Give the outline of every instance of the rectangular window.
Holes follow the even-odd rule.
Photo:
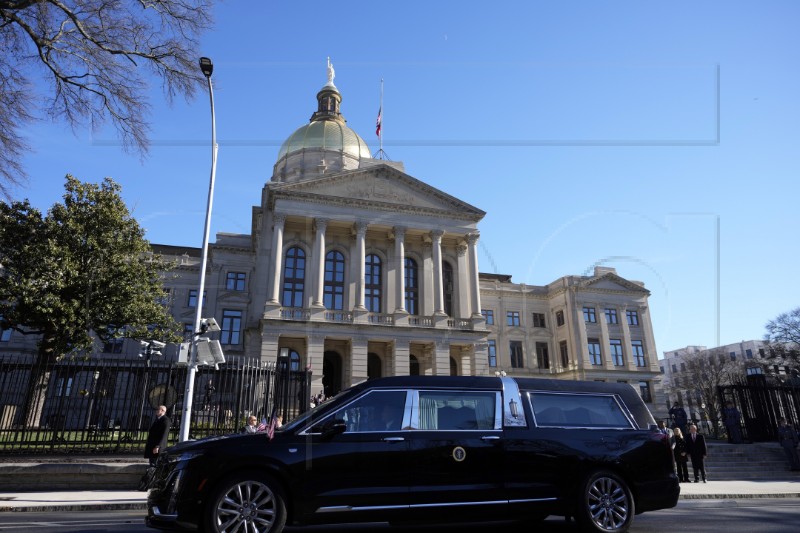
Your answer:
[[[544,328],[546,327],[545,320],[545,314],[541,313],[533,313],[533,326],[539,328]]]
[[[194,331],[193,324],[191,323],[184,323],[183,332],[183,338],[185,341],[189,341],[192,339]]]
[[[613,363],[616,366],[624,366],[624,358],[622,346],[622,343],[620,339],[610,339],[610,352]]]
[[[496,344],[496,340],[488,340],[488,361],[490,367],[497,367],[497,359]]]
[[[647,381],[640,381],[639,384],[640,392],[642,399],[645,403],[652,403],[652,397],[650,383]]]
[[[66,397],[70,396],[73,384],[73,377],[69,377],[65,378],[64,377],[60,377],[57,382],[56,389],[56,396],[62,396]]]
[[[10,340],[12,333],[13,330],[10,328],[6,329],[4,329],[0,330],[0,342],[7,342]],[[1,315],[0,319],[2,319]]]
[[[524,361],[521,341],[510,341],[509,346],[510,350],[511,368],[524,368]]]
[[[549,357],[548,344],[544,342],[536,342],[535,348],[536,348],[537,359],[538,369],[550,369]]]
[[[673,373],[677,373],[677,366],[674,364],[672,364],[671,367],[672,367],[672,371]]]
[[[489,309],[482,309],[481,312],[485,319],[486,323],[486,325],[494,325],[494,314],[493,310]]]
[[[556,318],[557,326],[559,327],[564,325],[565,323],[564,316],[564,312],[560,310],[556,312]]]
[[[236,345],[240,344],[240,339],[242,319],[242,311],[226,309],[227,310],[223,310],[223,315],[221,327],[220,342],[221,344],[232,345]]]
[[[680,364],[680,368],[681,372],[685,372],[686,371],[686,367],[685,363],[681,362]]]
[[[411,427],[422,430],[493,430],[502,428],[502,418],[497,407],[500,403],[499,392],[463,390],[465,391],[419,391],[419,415],[411,417]]]
[[[730,357],[731,361],[735,361],[736,359],[736,353],[734,352],[730,352]]]
[[[680,379],[677,377],[675,377],[674,380],[674,385],[676,388],[680,388]]]
[[[591,323],[596,323],[596,312],[594,307],[583,307],[583,311],[584,321]]]
[[[621,406],[613,395],[603,394],[582,394],[533,392],[529,396],[536,426],[566,427],[629,428],[633,427]]]
[[[190,307],[196,307],[197,305],[198,289],[190,289],[188,293],[188,297],[187,306]],[[204,290],[203,297],[204,303],[208,292]]]
[[[228,272],[226,278],[226,290],[235,291],[245,291],[245,286],[246,274],[243,272]]]
[[[643,343],[641,340],[634,340],[631,342],[632,350],[632,355],[634,359],[635,363],[637,367],[646,367],[647,365],[646,357],[644,352]],[[673,371],[675,371],[675,365],[673,365]]]
[[[521,322],[520,319],[520,315],[519,311],[507,311],[507,326],[515,326],[519,327]]]
[[[747,359],[752,359],[753,357],[753,353],[751,349],[746,349],[745,354]]]
[[[164,288],[162,294],[158,297],[157,302],[161,305],[167,307],[171,304],[171,290],[168,288]]]
[[[618,319],[617,310],[613,308],[604,308],[604,312],[607,324],[618,324]]]
[[[602,357],[600,343],[598,339],[590,338],[588,341],[588,349],[590,357],[590,363],[593,365],[602,365]]]
[[[561,341],[559,344],[559,348],[561,360],[562,367],[566,369],[569,365],[569,361],[567,341]]]
[[[103,343],[103,353],[118,354],[122,353],[122,351],[124,340],[121,336],[125,330],[108,327],[109,340]]]
[[[627,310],[626,313],[628,325],[633,326],[638,326],[639,324],[639,320],[638,311],[634,310]]]

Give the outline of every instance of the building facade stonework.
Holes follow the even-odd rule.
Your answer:
[[[346,125],[340,110],[342,97],[331,79],[317,94],[317,108],[309,123],[294,131],[281,148],[270,181],[263,185],[260,204],[252,208],[251,234],[218,233],[210,246],[203,317],[215,317],[222,328],[219,337],[227,358],[256,357],[269,362],[286,355],[295,369],[310,368],[314,374],[313,389],[329,395],[367,378],[395,375],[491,375],[496,374],[629,382],[653,405],[659,370],[648,304],[649,292],[642,283],[623,279],[614,269],[597,267],[591,275],[562,277],[543,287],[514,283],[510,276],[481,273],[478,266],[479,224],[486,213],[405,173],[402,163],[372,158],[362,138]],[[176,268],[166,279],[166,303],[190,336],[195,310],[201,251],[196,248],[153,244],[154,252],[175,260]]]

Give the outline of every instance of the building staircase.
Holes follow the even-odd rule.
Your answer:
[[[793,480],[800,481],[800,472],[789,471],[788,463],[783,450],[778,443],[762,443],[730,444],[722,442],[708,441],[708,455],[705,462],[708,479],[717,481],[738,480]],[[690,460],[688,466],[690,479],[694,479]]]

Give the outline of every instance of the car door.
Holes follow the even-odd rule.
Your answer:
[[[418,390],[412,397],[412,429],[408,436],[410,443],[410,502],[414,515],[422,519],[439,515],[457,516],[461,519],[474,515],[486,517],[489,512],[504,512],[503,481],[502,397],[499,390]]]
[[[373,514],[385,520],[388,513],[400,515],[408,509],[408,493],[409,473],[407,469],[409,443],[404,434],[403,419],[408,417],[406,406],[407,391],[403,390],[381,390],[368,392],[329,415],[306,431],[305,466],[298,475],[302,476],[301,489],[303,514],[319,517],[315,521],[343,522],[367,520]]]

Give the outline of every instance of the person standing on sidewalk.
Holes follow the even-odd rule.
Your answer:
[[[732,401],[727,401],[725,407],[722,411],[723,420],[728,436],[729,443],[739,444],[743,443],[741,427],[741,415],[738,409],[734,405]]]
[[[163,404],[156,409],[156,418],[150,426],[144,452],[144,457],[149,459],[150,466],[155,466],[157,458],[161,450],[167,447],[167,441],[169,432],[171,425],[171,419],[166,416],[167,408]]]
[[[705,484],[707,479],[704,462],[707,455],[707,448],[705,439],[703,435],[698,433],[696,424],[689,424],[689,436],[686,440],[686,449],[691,459],[694,476],[694,482],[699,483],[700,475]]]
[[[800,470],[800,458],[798,454],[798,437],[796,429],[788,424],[785,418],[781,417],[779,420],[778,435],[778,440],[786,455],[791,471],[796,471]]]
[[[687,451],[686,439],[680,429],[676,427],[674,430],[675,445],[673,449],[674,457],[677,468],[677,474],[680,482],[689,482],[688,463],[689,457]]]

